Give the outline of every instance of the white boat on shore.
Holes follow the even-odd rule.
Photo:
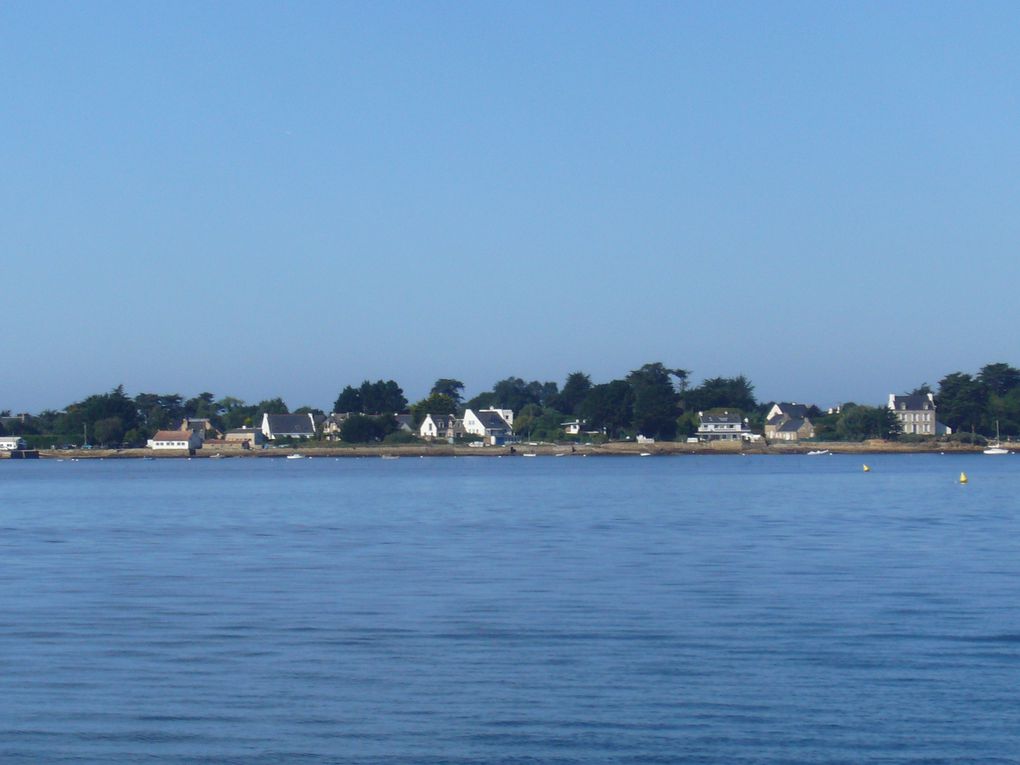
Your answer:
[[[831,454],[830,450],[826,449],[820,450],[814,450],[807,452],[807,456],[818,456],[827,455]]]

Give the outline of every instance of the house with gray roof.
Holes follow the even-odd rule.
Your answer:
[[[697,433],[699,440],[710,441],[738,440],[752,436],[747,420],[737,413],[732,414],[728,412],[708,414],[699,411],[699,425]]]
[[[512,426],[505,417],[502,410],[480,410],[476,412],[468,408],[465,412],[463,420],[464,431],[469,434],[480,436],[485,443],[491,445],[502,445],[512,438]]]
[[[892,410],[900,424],[902,433],[910,435],[922,435],[931,436],[949,434],[953,431],[945,425],[936,420],[936,407],[933,393],[913,395],[903,395],[889,394],[888,408]]]
[[[451,439],[457,436],[460,430],[459,425],[460,421],[453,415],[427,414],[421,424],[418,431],[420,437],[428,440],[432,440],[438,438]]]
[[[265,413],[262,418],[261,431],[267,440],[275,440],[279,438],[314,438],[316,434],[314,419],[312,413],[298,414],[271,414]]]
[[[796,441],[815,437],[815,429],[808,416],[810,406],[802,404],[782,402],[774,404],[767,414],[764,429],[766,438],[770,440]]]

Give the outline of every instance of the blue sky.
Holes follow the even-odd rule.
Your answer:
[[[695,377],[747,374],[761,399],[882,402],[887,394],[993,361],[1020,362],[1016,350],[1020,177],[1020,6],[1008,3],[191,3],[9,3],[0,5],[0,54],[4,115],[0,123],[0,240],[6,321],[0,348],[6,362],[0,409],[52,409],[122,383],[129,392],[213,393],[328,408],[343,385],[391,377],[415,400],[439,377],[457,377],[473,395],[507,376],[560,381],[576,369],[604,382],[652,360],[693,370]]]

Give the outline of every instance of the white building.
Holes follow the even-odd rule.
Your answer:
[[[148,447],[155,450],[185,450],[192,451],[201,448],[203,440],[201,434],[195,431],[158,431],[147,443]]]
[[[512,413],[507,410],[486,409],[475,412],[469,408],[465,413],[463,424],[464,431],[469,434],[480,436],[488,445],[497,445],[505,443],[512,435]],[[509,412],[509,419],[503,415]]]
[[[316,434],[314,418],[311,413],[297,414],[272,414],[264,413],[261,426],[261,430],[266,439],[273,440],[286,437],[308,439],[314,438]]]
[[[422,439],[431,440],[438,438],[451,438],[456,435],[457,427],[457,419],[452,415],[427,414],[419,428],[419,434]]]
[[[700,422],[697,433],[699,440],[706,441],[751,439],[752,435],[746,419],[742,418],[739,414],[731,414],[727,412],[720,414],[707,414],[699,412]]]

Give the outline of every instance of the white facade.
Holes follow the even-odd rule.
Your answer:
[[[0,437],[0,450],[5,451],[13,451],[22,450],[27,448],[27,442],[21,437],[14,436],[12,437]]]
[[[723,440],[739,440],[745,438],[750,439],[752,435],[746,421],[738,415],[730,415],[726,413],[719,415],[704,414],[699,412],[700,422],[697,433],[700,440],[708,441]]]
[[[501,443],[512,435],[512,428],[510,422],[501,414],[509,410],[497,410],[491,409],[481,410],[477,413],[468,408],[465,413],[463,421],[463,428],[466,433],[483,437],[486,443],[493,444]],[[512,421],[512,412],[510,417]]]
[[[191,431],[159,431],[147,443],[148,447],[155,450],[193,450],[201,448],[202,438],[198,433]]]
[[[454,428],[454,417],[451,415],[437,415],[427,414],[419,429],[419,437],[429,440],[437,438],[446,438],[451,435]]]

